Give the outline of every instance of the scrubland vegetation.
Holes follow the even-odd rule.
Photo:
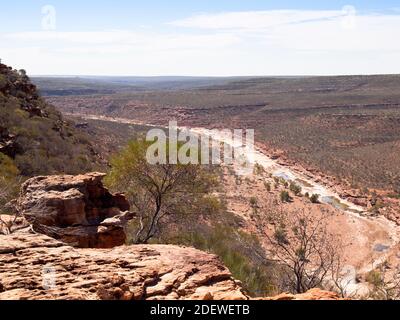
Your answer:
[[[129,244],[162,243],[192,246],[218,255],[247,291],[254,296],[270,295],[284,291],[302,293],[313,287],[320,287],[346,294],[336,277],[341,266],[340,240],[328,232],[323,219],[316,218],[306,211],[291,211],[287,209],[293,202],[300,201],[319,203],[319,196],[314,194],[302,196],[302,189],[298,184],[276,177],[266,177],[263,167],[256,165],[253,178],[234,177],[235,186],[254,183],[258,179],[263,190],[262,194],[252,195],[245,199],[249,217],[257,228],[250,232],[243,227],[246,223],[243,217],[228,211],[225,198],[218,183],[222,174],[218,168],[192,165],[149,165],[145,158],[145,152],[148,145],[142,138],[147,127],[96,121],[82,120],[77,129],[73,122],[65,120],[55,108],[40,97],[23,70],[18,72],[2,65],[0,77],[0,203],[2,213],[7,213],[6,204],[16,197],[21,181],[33,175],[68,173],[74,174],[92,170],[105,163],[109,164],[106,184],[111,190],[125,193],[137,217],[128,227]],[[149,92],[136,88],[134,93],[128,92],[133,86],[122,87],[115,84],[109,93],[104,82],[96,82],[96,89],[89,83],[75,83],[72,79],[67,80],[68,90],[60,92],[58,86],[63,86],[66,82],[50,83],[41,78],[44,93],[65,95],[79,94],[75,96],[50,98],[61,110],[78,113],[89,113],[134,118],[159,124],[161,120],[181,119],[181,124],[255,128],[258,140],[272,149],[284,150],[279,155],[306,165],[312,170],[325,172],[354,187],[375,188],[391,189],[394,200],[400,191],[398,145],[400,138],[397,128],[400,123],[398,86],[400,78],[396,76],[377,77],[301,78],[246,79],[221,83],[213,86],[183,90]],[[398,298],[399,283],[386,276],[387,270],[381,266],[368,273],[366,280],[372,287],[370,297],[374,299]],[[260,204],[269,196],[276,202],[268,210]],[[369,211],[378,211],[381,205],[377,199]],[[373,97],[368,93],[371,88],[375,91]]]
[[[258,228],[258,233],[250,234],[242,228],[246,224],[240,216],[228,212],[223,194],[218,196],[214,192],[220,190],[217,177],[221,174],[219,167],[207,167],[196,165],[177,165],[163,164],[149,165],[145,158],[147,148],[149,143],[139,139],[131,142],[112,158],[110,171],[106,179],[108,186],[114,191],[124,191],[138,216],[128,227],[129,243],[162,243],[192,246],[218,255],[224,263],[231,271],[236,279],[241,280],[245,289],[253,296],[263,296],[286,291],[301,293],[315,287],[325,287],[327,279],[339,262],[339,250],[340,242],[327,232],[322,218],[318,220],[307,212],[286,212],[276,204],[265,209],[259,205],[259,200],[253,196],[249,198],[248,204],[252,211],[251,216]],[[288,188],[296,197],[301,192],[293,182]],[[281,201],[286,202],[291,198],[288,191],[281,191]],[[260,242],[261,238],[268,240],[268,251]],[[275,228],[272,233],[266,232],[271,226]],[[248,179],[247,184],[255,183]]]
[[[349,186],[359,188],[378,188],[398,192],[400,180],[400,162],[398,154],[400,115],[400,77],[396,75],[376,76],[317,77],[295,78],[260,78],[228,81],[222,85],[212,85],[198,89],[166,91],[132,92],[123,92],[112,95],[101,95],[48,98],[62,110],[70,112],[96,113],[144,120],[153,123],[165,124],[168,119],[179,119],[182,125],[254,128],[257,141],[265,143],[269,148],[282,150],[288,158],[309,168],[331,175]]]
[[[14,217],[0,218],[1,229],[9,233],[13,230],[13,225],[19,221],[17,211],[13,201],[18,195],[21,184],[28,178],[36,175],[67,174],[75,174],[87,172],[100,167],[103,163],[96,153],[87,134],[77,129],[73,123],[65,120],[60,112],[41,98],[35,86],[31,83],[24,70],[17,71],[0,63],[0,214],[6,214]]]
[[[35,87],[26,75],[25,71],[15,71],[0,63],[0,120],[1,142],[7,145],[0,151],[10,158],[6,163],[2,160],[2,165],[11,165],[10,160],[17,167],[21,176],[26,177],[43,174],[64,173],[77,173],[90,170],[95,162],[95,155],[90,143],[89,137],[75,128],[73,124],[64,120],[60,112],[40,97]]]

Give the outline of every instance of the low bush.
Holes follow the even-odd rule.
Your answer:
[[[293,182],[291,182],[289,187],[290,191],[292,191],[296,196],[300,195],[302,190],[301,186],[300,186]]]
[[[319,203],[319,196],[318,194],[314,194],[310,196],[310,199],[311,203],[315,203],[313,204]]]
[[[280,195],[280,199],[283,203],[290,202],[291,200],[291,196],[290,198],[289,192],[285,191],[281,191]]]

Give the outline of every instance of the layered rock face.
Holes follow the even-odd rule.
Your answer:
[[[192,248],[164,245],[146,245],[122,246],[111,249],[89,249],[73,248],[47,236],[25,232],[19,232],[6,236],[0,236],[0,299],[99,299],[114,300],[157,299],[247,299],[238,282],[233,279],[229,271],[216,256]]]
[[[119,194],[112,195],[103,185],[102,180],[105,174],[101,173],[90,173],[82,175],[72,176],[67,175],[61,176],[40,176],[28,180],[22,185],[19,201],[19,206],[26,219],[31,223],[34,230],[73,246],[87,248],[109,248],[125,244],[126,236],[124,230],[124,226],[128,220],[133,218],[133,214],[129,212],[129,204],[123,195]]]

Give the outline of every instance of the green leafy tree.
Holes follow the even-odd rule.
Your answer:
[[[187,164],[149,164],[146,158],[146,151],[150,143],[140,140],[132,142],[111,160],[111,170],[104,181],[113,189],[125,193],[137,214],[137,225],[133,226],[132,242],[137,243],[146,243],[159,232],[163,221],[167,219],[178,219],[182,215],[197,213],[204,208],[205,200],[209,198],[210,192],[216,184],[214,176],[206,166]]]

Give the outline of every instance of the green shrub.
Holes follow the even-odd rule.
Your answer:
[[[369,272],[366,277],[366,281],[371,284],[375,287],[379,287],[383,282],[382,276],[380,272],[376,270],[373,270]]]
[[[269,193],[271,190],[271,184],[265,181],[264,184],[264,186]]]
[[[288,192],[286,191],[281,191],[280,195],[280,199],[283,203],[290,202],[291,200],[291,198]]]
[[[291,182],[289,187],[290,191],[291,191],[297,196],[301,194],[302,188],[300,186],[293,182]]]
[[[0,177],[6,180],[12,180],[16,178],[19,174],[19,171],[15,164],[15,163],[11,158],[7,156],[2,153],[0,153]]]
[[[311,203],[315,203],[313,204],[319,203],[319,196],[318,194],[314,194],[312,195],[311,195],[310,199]]]

